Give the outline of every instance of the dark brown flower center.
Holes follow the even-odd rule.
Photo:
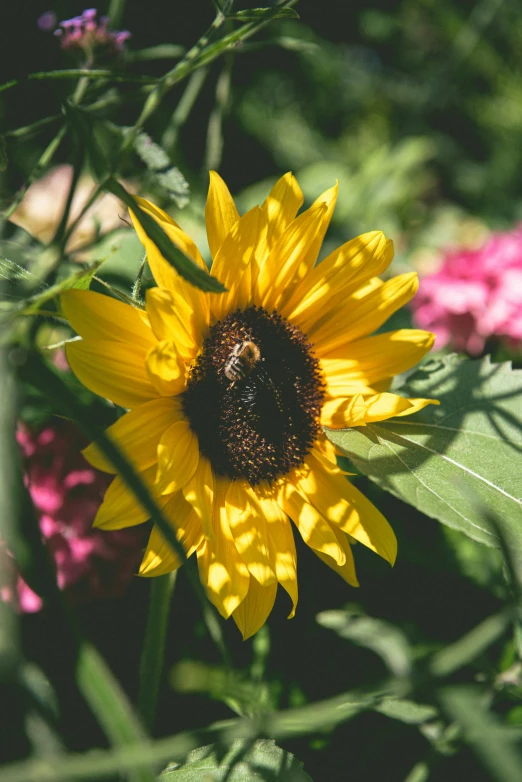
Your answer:
[[[257,307],[234,311],[213,326],[190,373],[187,389],[183,395],[183,407],[192,429],[198,437],[200,450],[210,461],[215,472],[233,478],[246,478],[253,486],[263,480],[270,481],[301,465],[320,432],[319,417],[324,398],[324,385],[318,361],[301,330],[278,315]]]

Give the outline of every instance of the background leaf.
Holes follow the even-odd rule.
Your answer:
[[[153,141],[148,134],[141,132],[133,137],[134,148],[140,158],[146,165],[154,181],[158,183],[175,202],[180,210],[189,203],[190,197],[189,185],[182,173],[172,162],[163,148]]]
[[[399,390],[402,396],[435,398],[440,400],[440,407],[431,406],[409,418],[392,419],[363,427],[339,431],[328,430],[327,435],[352,461],[360,471],[384,488],[423,512],[487,545],[498,545],[498,538],[481,511],[481,505],[491,509],[498,519],[503,533],[515,551],[522,553],[522,472],[519,467],[522,448],[522,372],[512,370],[510,363],[492,364],[488,357],[481,361],[464,361],[453,355],[429,363],[413,374]]]

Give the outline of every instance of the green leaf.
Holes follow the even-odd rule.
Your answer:
[[[257,22],[260,21],[267,21],[282,18],[299,18],[299,14],[292,8],[262,7],[264,8],[257,8],[241,10],[227,15],[227,19],[231,20],[244,21],[242,22],[251,21]]]
[[[448,676],[468,664],[493,644],[504,633],[508,626],[511,618],[508,612],[491,615],[455,642],[447,646],[432,657],[429,666],[430,673],[434,676],[441,677]]]
[[[4,135],[0,135],[0,171],[4,171],[7,169],[8,161],[7,148]]]
[[[374,707],[374,710],[390,718],[398,720],[405,723],[418,725],[438,717],[438,713],[434,706],[423,704],[419,704],[413,701],[389,697],[382,700],[379,704]]]
[[[404,636],[397,628],[381,620],[362,615],[358,611],[340,610],[330,610],[319,613],[316,620],[322,626],[335,631],[341,637],[347,639],[360,646],[370,649],[380,656],[385,664],[396,677],[403,677],[409,674],[411,667],[411,654],[409,645]]]
[[[519,782],[522,778],[522,757],[515,743],[520,739],[519,733],[502,724],[496,716],[487,711],[483,695],[478,688],[469,686],[447,687],[439,690],[439,698],[442,706],[450,718],[456,721],[461,727],[463,739],[471,748],[496,782]]]
[[[57,297],[66,290],[73,289],[88,289],[94,275],[104,261],[103,259],[93,263],[86,268],[80,269],[65,279],[47,288],[43,291],[16,303],[15,305],[10,305],[2,311],[8,316],[29,315],[38,314],[44,305]],[[13,273],[23,274],[22,271],[13,269]],[[56,316],[60,316],[61,310],[57,308]],[[25,274],[21,277],[25,280]]]
[[[164,149],[152,140],[148,134],[141,132],[133,137],[134,148],[141,159],[145,164],[155,180],[175,202],[178,208],[182,209],[189,203],[190,197],[189,185],[180,170],[173,164]]]
[[[225,779],[229,782],[311,782],[311,778],[303,769],[302,764],[294,756],[278,747],[273,740],[257,740],[253,744],[237,738],[223,757],[219,747],[214,745],[198,748],[190,753],[184,765],[173,769],[167,768],[160,776],[157,782],[198,782],[203,779],[213,782],[220,782]]]
[[[105,182],[105,187],[124,202],[134,213],[148,236],[159,250],[162,255],[184,279],[203,290],[211,292],[223,292],[227,289],[214,277],[195,265],[193,261],[182,253],[173,243],[154,219],[142,209],[129,193],[115,179],[111,178]]]
[[[487,507],[498,517],[505,538],[515,551],[522,552],[522,514],[520,504],[522,493],[522,472],[520,468],[522,448],[522,372],[512,370],[510,363],[491,364],[489,358],[479,361],[463,360],[454,355],[430,362],[412,375],[400,389],[402,396],[440,399],[440,407],[429,406],[414,416],[394,419],[348,430],[326,430],[327,436],[349,457],[359,470],[384,488],[423,512],[485,544],[495,546],[500,543],[480,507]]]

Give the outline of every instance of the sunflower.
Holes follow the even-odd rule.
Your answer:
[[[132,219],[157,285],[146,292],[145,310],[95,292],[75,289],[62,295],[63,311],[82,339],[67,344],[67,358],[74,373],[88,389],[129,410],[107,430],[141,475],[175,531],[188,557],[196,553],[200,577],[208,596],[224,618],[233,617],[245,639],[256,633],[270,614],[279,584],[290,595],[293,617],[298,599],[296,551],[291,521],[312,551],[351,586],[358,586],[351,546],[356,540],[393,564],[396,556],[396,537],[388,522],[337,466],[335,448],[326,437],[323,428],[347,428],[414,413],[433,400],[403,398],[387,391],[393,376],[414,366],[432,346],[434,336],[426,331],[403,329],[369,336],[417,292],[417,274],[406,273],[383,282],[377,278],[392,261],[393,245],[380,231],[366,233],[341,246],[315,265],[334,209],[338,186],[329,189],[297,217],[304,198],[294,177],[287,173],[275,185],[263,204],[240,216],[224,181],[212,171],[206,209],[206,228],[212,259],[211,273],[227,287],[226,293],[204,293],[180,277],[146,234],[134,214]],[[109,531],[143,523],[148,515],[105,457],[93,443],[83,452],[93,466],[115,475],[96,517],[95,526]],[[176,569],[181,562],[157,527],[153,527],[139,572],[143,576],[160,576]],[[164,211],[140,197],[137,204],[155,219],[176,246],[206,272],[207,268],[194,242]]]

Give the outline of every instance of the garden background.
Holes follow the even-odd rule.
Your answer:
[[[17,613],[8,599],[0,614],[0,713],[2,756],[0,782],[55,779],[154,779],[171,763],[161,780],[195,779],[226,757],[217,779],[438,781],[457,779],[514,781],[522,778],[522,680],[520,610],[522,516],[519,502],[473,484],[470,463],[486,464],[484,477],[512,499],[521,497],[521,378],[515,370],[522,357],[516,340],[491,332],[463,363],[449,356],[455,346],[464,355],[457,333],[426,360],[426,368],[404,380],[418,396],[436,396],[455,406],[483,399],[461,417],[461,428],[488,431],[488,448],[457,432],[444,446],[465,469],[446,473],[436,464],[425,480],[445,497],[437,503],[414,484],[370,463],[363,442],[343,443],[360,487],[392,523],[400,545],[395,568],[356,546],[360,589],[351,589],[298,542],[300,602],[296,617],[287,622],[288,604],[280,597],[265,628],[245,643],[233,623],[207,619],[187,574],[191,561],[179,572],[172,595],[157,712],[149,734],[172,743],[148,743],[132,708],[140,701],[140,662],[149,607],[150,580],[127,577],[117,596],[91,595],[88,587],[54,594],[29,497],[21,488],[12,433],[16,418],[19,442],[52,426],[67,440],[67,461],[87,442],[63,417],[94,427],[110,424],[113,408],[81,387],[60,362],[60,349],[47,350],[73,334],[60,317],[57,293],[74,282],[105,293],[104,282],[130,297],[141,265],[143,249],[126,222],[124,205],[112,206],[112,224],[94,221],[75,247],[62,216],[70,181],[47,180],[32,211],[17,205],[27,184],[65,163],[114,192],[114,181],[166,208],[203,250],[206,243],[203,218],[209,168],[220,171],[243,212],[264,198],[279,175],[293,171],[308,203],[339,179],[339,199],[322,255],[362,232],[381,228],[396,244],[392,274],[416,269],[422,278],[435,272],[448,250],[480,248],[492,232],[513,231],[521,220],[522,28],[519,5],[507,0],[370,2],[298,1],[252,11],[258,4],[117,0],[99,5],[99,14],[110,13],[110,29],[130,31],[119,52],[107,47],[90,60],[63,49],[55,25],[85,10],[80,2],[21,0],[2,9],[1,208],[10,219],[2,224],[2,330],[5,359],[2,375],[2,537],[15,557],[29,585],[46,599],[40,609]],[[130,131],[156,84],[180,62],[193,64],[164,90],[133,140]],[[182,768],[190,749],[212,744],[215,752]],[[412,326],[412,309],[401,309],[385,329]],[[210,37],[189,60],[183,57],[210,26]],[[45,452],[40,469],[56,470],[56,455]],[[118,565],[107,559],[103,577],[109,584]],[[256,738],[274,739],[281,751],[264,742],[251,749]],[[225,748],[234,736],[242,740],[230,756]],[[21,469],[30,470],[27,439]],[[142,286],[153,283],[144,269]]]

